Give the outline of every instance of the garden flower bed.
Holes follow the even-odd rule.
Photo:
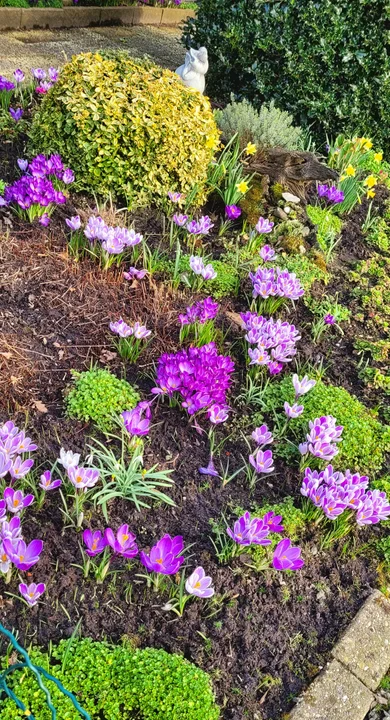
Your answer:
[[[387,162],[368,138],[336,139],[325,160],[338,180],[307,184],[304,200],[277,183],[264,184],[254,172],[257,148],[252,139],[241,147],[234,136],[222,151],[208,101],[186,89],[168,72],[130,60],[88,56],[75,59],[63,71],[34,69],[32,85],[20,75],[0,81],[1,236],[0,241],[1,337],[0,475],[2,480],[0,618],[25,643],[44,648],[77,635],[143,649],[149,647],[183,655],[210,675],[222,718],[280,720],[326,661],[333,645],[372,589],[385,585],[390,563],[388,535],[390,430],[388,358],[389,344],[390,195]],[[85,80],[94,62],[105,77],[134,77],[139,101],[111,109],[137,130],[133,137],[113,142],[100,130],[114,82],[100,85],[102,106],[86,107],[85,122],[78,114]],[[152,152],[137,133],[156,87],[159,123],[150,122]],[[73,83],[67,107],[72,119],[60,109],[67,82]],[[165,130],[172,121],[161,113],[177,112],[175,130],[166,141]],[[86,144],[94,132],[100,157]],[[20,717],[7,705],[0,718]],[[133,148],[131,157],[121,155],[121,145]],[[76,137],[71,122],[81,122]]]

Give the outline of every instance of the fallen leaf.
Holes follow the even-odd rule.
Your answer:
[[[117,358],[117,354],[118,353],[103,349],[98,360],[103,363],[108,363],[112,361]]]
[[[10,352],[1,352],[0,355],[1,355],[7,359],[8,360],[10,360],[12,357],[12,353]]]
[[[39,400],[33,400],[33,403],[35,407],[39,412],[43,413],[47,413],[48,411],[48,410],[44,403]]]
[[[232,312],[230,311],[226,311],[225,314],[229,319],[237,325],[241,327],[244,327],[244,323],[239,313]]]

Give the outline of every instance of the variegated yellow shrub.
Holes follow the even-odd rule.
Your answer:
[[[169,190],[187,193],[196,185],[198,189],[197,200],[200,204],[204,199],[207,168],[217,148],[219,135],[208,99],[182,85],[180,79],[171,72],[146,61],[135,60],[124,54],[110,55],[86,53],[76,56],[63,68],[59,80],[45,97],[34,117],[31,132],[31,151],[46,153],[59,152],[64,162],[75,170],[76,188],[127,199],[129,207],[161,203]]]

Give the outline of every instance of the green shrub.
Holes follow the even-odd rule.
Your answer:
[[[378,218],[376,222],[373,225],[368,231],[366,235],[366,240],[367,244],[384,253],[390,253],[390,226],[388,222],[383,218]]]
[[[326,243],[326,239],[329,234],[336,236],[340,235],[343,223],[339,218],[326,208],[308,205],[306,209],[307,214],[312,223],[317,226],[317,238],[320,246],[323,247],[324,243]]]
[[[94,368],[88,371],[82,372],[72,371],[74,386],[70,389],[65,398],[68,415],[73,418],[87,422],[93,420],[102,431],[109,431],[113,426],[114,416],[126,410],[133,409],[139,400],[139,395],[127,381],[119,379],[108,371],[103,369]]]
[[[298,147],[302,132],[301,128],[292,126],[293,120],[291,115],[276,108],[274,102],[270,103],[269,108],[264,104],[258,112],[247,100],[236,102],[233,97],[231,102],[222,110],[216,111],[216,120],[225,140],[230,140],[237,132],[241,147],[244,148],[248,142],[253,142],[260,148],[281,147],[292,150]]]
[[[30,4],[29,4],[28,0],[0,0],[0,7],[13,7],[30,8]]]
[[[384,453],[390,449],[390,427],[382,425],[376,418],[373,412],[369,410],[356,398],[343,388],[325,384],[320,380],[310,392],[301,399],[305,409],[302,415],[290,422],[289,429],[297,443],[304,442],[308,429],[308,421],[326,415],[333,415],[339,424],[344,427],[342,441],[338,444],[339,452],[332,461],[332,465],[343,470],[348,469],[373,476],[384,466]],[[283,412],[284,401],[294,402],[294,391],[290,375],[286,376],[282,381],[269,384],[263,396],[266,412],[272,415],[273,411]],[[279,446],[282,453],[286,452],[291,454],[290,446],[285,442]]]
[[[185,87],[176,75],[147,61],[131,59],[127,54],[105,55],[88,53],[75,56],[62,70],[59,80],[44,98],[33,119],[31,131],[31,152],[58,152],[76,174],[76,189],[84,189],[106,195],[125,197],[129,206],[164,203],[169,189],[186,193],[197,186],[196,202],[201,203],[205,198],[205,187],[208,167],[218,143],[218,132],[209,101],[197,92]]]
[[[211,683],[207,674],[180,656],[153,649],[133,650],[129,647],[116,647],[103,642],[94,642],[88,639],[72,641],[62,641],[53,649],[51,657],[35,648],[31,653],[31,660],[43,667],[61,681],[66,689],[74,693],[82,707],[91,714],[91,720],[170,720],[219,720],[219,711],[214,701]],[[50,720],[51,715],[32,675],[23,670],[8,677],[7,681],[37,720]],[[54,684],[48,681],[53,702],[56,708],[59,720],[80,720],[80,716],[69,700],[62,695]],[[17,720],[27,716],[8,699],[2,699],[0,709],[0,720]]]
[[[215,279],[208,281],[204,287],[204,292],[211,293],[214,298],[219,299],[223,297],[236,296],[238,293],[240,285],[240,279],[239,272],[233,263],[224,260],[222,255],[221,260],[212,260],[213,267],[217,273],[217,277]],[[174,261],[164,259],[158,262],[155,268],[156,271],[165,273],[173,278],[174,269],[175,265]],[[191,276],[189,261],[190,255],[184,255],[180,257],[179,266],[179,273],[183,276]]]
[[[205,46],[209,49],[210,69],[208,76],[208,89],[213,97],[228,100],[232,92],[240,98],[244,97],[258,106],[273,99],[277,105],[292,114],[296,123],[307,126],[324,142],[326,132],[330,137],[341,131],[356,132],[357,128],[366,135],[375,137],[386,151],[390,146],[390,58],[387,50],[388,38],[384,23],[389,16],[389,0],[340,0],[336,3],[332,0],[298,2],[294,0],[200,0],[196,18],[187,21],[184,32],[185,43],[195,46]]]

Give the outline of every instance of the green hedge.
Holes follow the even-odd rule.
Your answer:
[[[343,131],[350,133],[356,132],[375,137],[378,144],[390,149],[390,64],[388,46],[390,7],[389,0],[210,0],[200,0],[197,18],[187,21],[184,32],[185,43],[195,45],[205,45],[209,50],[210,67],[208,78],[208,91],[211,96],[228,100],[232,91],[239,97],[246,97],[258,106],[265,101],[275,100],[276,106],[291,113],[298,125],[311,125],[315,134],[324,141],[326,133],[333,135]]]
[[[35,649],[29,654],[33,662],[45,668],[63,684],[65,688],[75,694],[83,709],[90,713],[92,720],[219,720],[219,710],[215,703],[210,679],[206,673],[180,656],[156,649],[134,650],[128,647],[117,647],[105,643],[84,639],[73,641],[61,641],[59,645],[53,648],[50,659],[47,654]],[[51,720],[51,715],[32,675],[23,670],[14,672],[8,679],[9,685],[28,708],[37,720]],[[59,720],[80,720],[80,716],[71,703],[52,682],[47,681]],[[11,700],[0,698],[0,720],[20,720],[27,717]]]

